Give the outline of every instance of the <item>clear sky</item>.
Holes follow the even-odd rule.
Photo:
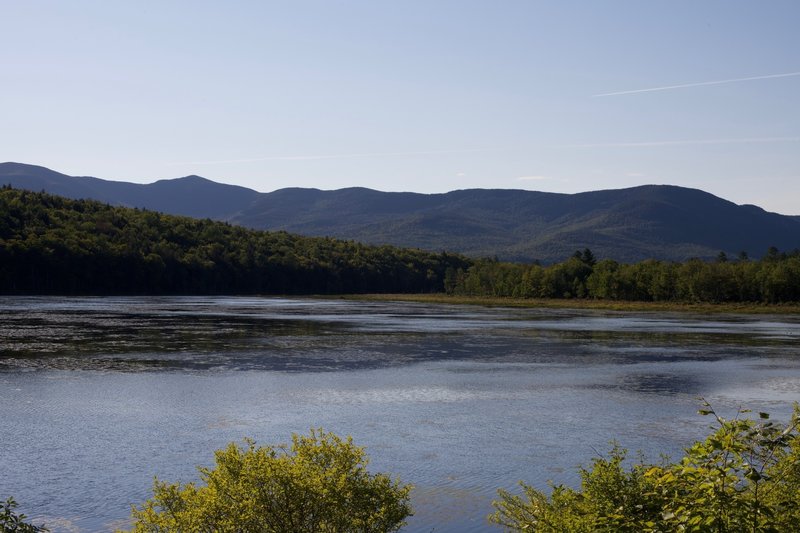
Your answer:
[[[499,0],[317,1],[28,1],[0,0],[0,160],[43,165],[65,173],[144,183],[191,174],[265,191],[291,186],[331,189],[357,185],[388,191],[440,192],[466,188],[519,188],[558,192],[574,192],[661,183],[700,188],[738,203],[754,203],[772,211],[800,215],[800,1],[672,0],[503,1]]]

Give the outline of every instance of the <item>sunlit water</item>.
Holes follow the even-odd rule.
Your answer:
[[[214,449],[249,436],[264,444],[286,443],[291,433],[318,427],[353,436],[356,443],[367,447],[372,470],[390,472],[415,485],[409,531],[459,532],[493,530],[485,519],[498,486],[511,489],[521,479],[545,489],[547,480],[576,484],[576,467],[607,451],[612,439],[655,460],[661,452],[674,455],[704,433],[710,421],[695,414],[702,395],[727,415],[741,405],[767,411],[784,420],[800,396],[800,321],[799,317],[625,313],[558,310],[529,310],[303,299],[177,298],[0,298],[0,499],[12,494],[27,514],[45,521],[53,531],[107,531],[126,526],[130,505],[148,498],[153,476],[170,481],[195,481],[197,465],[210,465]]]

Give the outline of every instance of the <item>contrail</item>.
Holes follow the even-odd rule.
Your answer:
[[[593,95],[592,97],[603,97],[661,91],[684,88],[715,85],[758,80],[789,77],[800,76],[800,72],[791,72],[789,73],[775,74],[731,79],[711,81],[684,84],[632,90],[620,91]]]
[[[421,155],[450,154],[495,151],[492,149],[470,149],[468,150],[441,150],[419,151],[397,152],[370,152],[360,153],[338,154],[308,155],[276,156],[270,156],[250,158],[223,160],[183,162],[171,163],[174,165],[208,165],[251,162],[268,161],[291,161],[314,160],[339,159],[396,156]]]
[[[690,145],[742,144],[753,143],[792,142],[800,142],[800,137],[763,137],[759,138],[745,138],[711,139],[677,140],[652,141],[634,142],[600,143],[595,143],[564,145],[562,147],[569,148],[636,147],[652,147],[667,146]]]

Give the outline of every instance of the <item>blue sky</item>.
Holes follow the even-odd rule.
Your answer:
[[[41,164],[62,172],[143,183],[191,174],[266,191],[292,186],[328,189],[357,186],[396,191],[439,192],[467,188],[510,188],[570,192],[664,183],[703,189],[738,203],[754,203],[772,211],[800,215],[800,1],[454,1],[130,2],[33,0],[0,2],[0,160]]]

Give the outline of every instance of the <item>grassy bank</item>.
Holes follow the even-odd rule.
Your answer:
[[[343,298],[358,300],[379,301],[394,301],[464,305],[477,305],[491,307],[504,307],[607,310],[616,311],[633,311],[711,313],[781,314],[800,314],[800,303],[782,304],[736,303],[722,303],[718,304],[706,303],[620,301],[579,299],[530,299],[490,297],[456,296],[444,294],[372,294],[347,296]]]

